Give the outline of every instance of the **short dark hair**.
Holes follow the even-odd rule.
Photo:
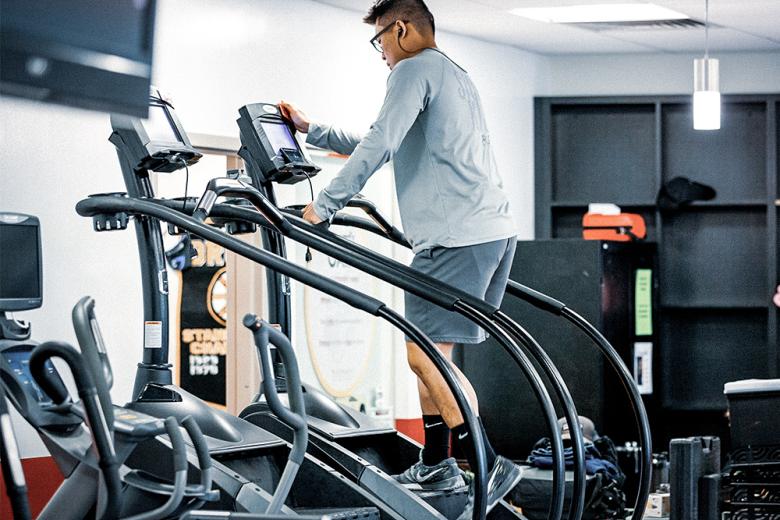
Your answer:
[[[433,34],[435,34],[435,24],[433,16],[423,0],[377,0],[363,19],[365,23],[373,25],[379,19],[387,15],[395,20],[404,20],[414,24],[421,31],[425,31],[429,26]]]

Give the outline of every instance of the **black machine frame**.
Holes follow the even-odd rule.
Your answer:
[[[159,91],[153,88],[148,103],[161,107],[181,141],[177,143],[160,143],[151,141],[140,120],[134,117],[113,114],[111,118],[112,133],[109,139],[115,146],[129,197],[150,198],[154,196],[149,171],[157,171],[169,173],[196,163],[202,156],[190,143],[188,137],[170,104]],[[142,218],[137,221],[136,232],[141,268],[144,311],[144,322],[167,323],[169,308],[167,271],[162,240],[158,222],[152,219]],[[133,399],[138,395],[148,382],[172,384],[169,360],[169,341],[167,327],[161,327],[160,348],[151,348],[145,345],[142,362],[138,366],[133,392]]]
[[[266,175],[268,159],[262,143],[266,140],[263,129],[258,127],[252,119],[265,104],[259,103],[240,108],[238,122],[242,146],[239,154],[244,160],[251,177],[265,198],[254,202],[258,209],[270,222],[270,229],[276,229],[280,234],[337,258],[350,265],[445,308],[458,312],[482,326],[499,340],[501,344],[521,369],[530,384],[547,420],[554,447],[554,488],[549,518],[560,518],[563,513],[564,488],[562,444],[557,427],[556,413],[544,383],[525,352],[530,353],[541,367],[563,406],[567,420],[572,426],[577,420],[577,412],[570,394],[555,367],[535,340],[516,323],[511,334],[507,333],[506,325],[499,325],[488,318],[498,310],[485,302],[458,291],[456,296],[448,295],[437,281],[429,279],[421,286],[418,273],[346,241],[340,242],[335,248],[343,247],[343,255],[331,255],[334,245],[322,240],[313,244],[302,230],[302,237],[296,228],[286,222],[286,217],[276,209],[273,187],[274,175]],[[584,447],[581,435],[574,435],[575,477],[573,495],[573,505],[569,512],[569,518],[579,518],[584,507],[585,491]],[[375,207],[360,197],[355,197],[353,204],[372,214],[385,231],[384,235],[391,240],[408,245],[402,234],[377,215]],[[285,294],[280,293],[278,283],[269,278],[268,293],[277,298],[284,296],[289,306],[289,291]],[[278,112],[273,116],[266,115],[271,111],[265,109],[265,118],[274,117],[284,122]],[[326,238],[334,242],[338,237],[329,233]],[[273,302],[268,302],[273,313]],[[524,350],[520,349],[518,343],[523,344]]]
[[[97,195],[80,201],[75,208],[81,216],[90,217],[121,214],[130,214],[167,222],[221,246],[253,261],[291,277],[342,300],[363,311],[386,320],[412,338],[430,358],[441,372],[454,395],[471,432],[477,432],[479,427],[474,415],[452,369],[438,350],[416,327],[375,299],[289,263],[268,252],[249,245],[224,233],[153,201],[109,195]],[[480,435],[473,435],[480,461],[483,468],[485,464],[484,448]],[[165,368],[156,368],[170,376],[170,365]],[[143,378],[147,376],[139,370],[137,376]],[[159,281],[155,278],[149,286],[153,286]],[[484,506],[480,517],[484,519]]]

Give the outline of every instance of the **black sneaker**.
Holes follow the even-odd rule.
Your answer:
[[[494,465],[488,476],[487,509],[488,513],[498,504],[501,499],[515,487],[522,477],[522,469],[507,458],[498,455]],[[458,520],[469,520],[473,517],[474,499],[474,484],[472,480],[469,487],[469,492],[468,501],[463,512],[458,518]]]
[[[461,473],[463,473],[457,465],[455,459],[451,457],[433,466],[427,466],[422,462],[422,458],[416,463],[401,474],[392,476],[407,489],[424,491],[428,490],[445,491],[450,491],[465,486],[465,482]]]

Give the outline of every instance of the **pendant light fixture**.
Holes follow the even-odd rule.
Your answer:
[[[709,23],[709,0],[705,0],[705,51],[704,58],[694,60],[694,81],[693,112],[694,130],[719,130],[721,125],[721,97],[719,89],[719,60],[709,58],[709,43],[708,39]]]

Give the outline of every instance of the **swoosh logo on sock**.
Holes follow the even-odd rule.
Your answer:
[[[436,426],[445,424],[442,422],[435,422],[437,423],[428,424],[424,424],[425,429],[426,428],[430,428]]]
[[[468,432],[467,432],[458,435],[458,439],[461,440],[465,438],[468,434]]]

